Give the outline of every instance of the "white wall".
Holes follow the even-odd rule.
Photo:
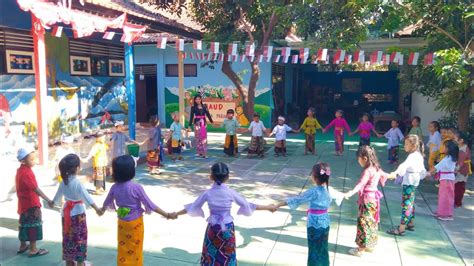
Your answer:
[[[440,111],[436,111],[435,108],[438,102],[429,98],[416,93],[412,93],[411,113],[412,117],[415,116],[419,116],[421,119],[421,127],[424,135],[427,136],[428,134],[427,126],[429,122],[437,120],[442,117],[446,115],[446,112]]]

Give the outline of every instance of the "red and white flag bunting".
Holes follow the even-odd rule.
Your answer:
[[[328,56],[328,49],[319,48],[317,52],[317,59],[315,60],[320,61],[327,61],[328,57],[327,54]]]
[[[275,63],[279,63],[280,61],[281,56],[280,55],[276,55],[275,57],[274,55],[274,59],[273,62]]]
[[[211,42],[210,45],[210,52],[216,54],[220,53],[219,52],[219,42]]]
[[[373,51],[371,55],[370,56],[370,62],[371,64],[375,64],[382,63],[383,52],[381,51]]]
[[[220,54],[219,55],[218,61],[222,61],[220,62],[224,61],[224,54],[222,53]]]
[[[52,31],[51,34],[52,36],[57,37],[61,37],[63,29],[63,27],[61,26],[54,26]]]
[[[359,63],[364,64],[365,62],[365,52],[363,50],[359,50],[355,52],[353,57],[353,61]]]
[[[282,56],[282,63],[286,63],[284,64],[288,63],[290,56]]]
[[[435,57],[435,54],[433,53],[429,53],[425,55],[424,60],[424,65],[433,65]]]
[[[105,32],[103,36],[103,39],[112,40],[115,34],[115,32],[111,32],[107,31],[109,32]]]
[[[248,44],[246,45],[245,54],[247,56],[254,56],[255,50],[255,45],[253,42],[252,44]]]
[[[177,52],[178,51],[184,51],[184,39],[176,39],[175,44]]]
[[[298,62],[299,56],[297,55],[293,55],[292,58],[291,63],[293,64],[297,64]]]
[[[189,53],[189,58],[192,60],[196,59],[194,57],[194,53],[192,52]]]
[[[291,48],[289,47],[283,47],[281,52],[281,56],[284,57],[290,57],[291,53]]]
[[[339,49],[337,49],[334,55],[333,62],[333,64],[338,64],[344,61],[345,57],[345,50]]]
[[[232,43],[228,45],[228,54],[231,55],[237,55],[238,53],[238,44],[236,43]]]
[[[352,55],[346,55],[344,61],[345,64],[352,64]]]
[[[383,64],[384,65],[389,65],[390,63],[390,56],[389,54],[385,54],[384,56],[383,54],[383,60],[382,58]]]
[[[267,60],[267,62],[270,62],[272,57],[273,50],[273,46],[264,46],[263,49],[263,55]]]
[[[301,58],[301,63],[304,64],[305,64],[308,59],[309,55],[309,48],[300,48],[299,55],[300,60]]]
[[[193,43],[193,49],[196,50],[202,50],[202,41],[200,40],[194,40]]]
[[[240,56],[240,62],[243,62],[241,63],[245,62],[246,56],[247,55],[243,54]]]
[[[125,22],[123,26],[123,35],[120,41],[123,42],[131,44],[133,42],[139,38],[145,31],[147,27],[145,26],[140,26],[132,24]]]
[[[188,56],[186,52],[184,52],[183,55],[183,59],[187,59]]]
[[[159,39],[158,37],[157,44],[157,48],[162,49],[166,49],[167,41],[167,37],[160,37]]]
[[[411,52],[409,56],[408,63],[410,65],[416,65],[418,64],[419,54],[418,52]]]

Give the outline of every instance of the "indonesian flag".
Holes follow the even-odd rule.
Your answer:
[[[166,49],[167,39],[167,37],[160,37],[159,39],[158,37],[157,44],[157,48],[162,49]]]
[[[219,55],[218,61],[224,61],[224,54],[222,53],[220,54]]]
[[[403,65],[403,54],[400,52],[392,52],[392,54],[390,56],[390,62],[395,63],[399,65]]]
[[[390,56],[389,54],[385,54],[384,56],[383,54],[383,65],[389,65],[390,63]]]
[[[216,61],[218,58],[219,54],[213,54],[212,56],[212,60]]]
[[[417,65],[419,57],[419,53],[417,52],[411,52],[409,56],[408,63],[410,65]]]
[[[243,62],[241,63],[245,62],[246,56],[247,55],[243,54],[240,56],[240,62]]]
[[[233,60],[234,62],[238,62],[240,58],[240,56],[239,55],[235,55],[234,57],[233,55]]]
[[[297,55],[293,55],[292,58],[291,63],[293,64],[297,64],[298,62],[299,56]]]
[[[253,42],[252,44],[248,44],[246,45],[245,54],[247,56],[254,56],[255,49],[255,45]]]
[[[216,54],[220,53],[219,52],[219,42],[211,42],[210,45],[210,52]]]
[[[259,55],[258,60],[259,63],[262,63],[263,61],[263,55]]]
[[[187,57],[187,53],[185,51],[183,54],[183,59],[186,59]]]
[[[196,50],[202,50],[202,41],[200,40],[194,40],[193,43],[193,49]]]
[[[125,22],[123,26],[123,35],[120,41],[123,42],[128,43],[130,44],[136,40],[143,34],[147,27],[145,26],[141,26],[130,24]]]
[[[284,64],[288,63],[289,59],[290,56],[281,56],[283,57],[282,62],[282,63],[286,63]]]
[[[347,64],[352,64],[352,55],[346,55],[345,58],[344,63]]]
[[[233,44],[229,44],[228,47],[228,54],[231,55],[237,55],[238,51],[238,44],[236,43],[231,43]]]
[[[274,55],[274,59],[273,62],[275,63],[279,63],[280,61],[281,56],[280,55],[276,55],[275,57]]]
[[[126,13],[123,13],[123,14],[111,21],[108,25],[109,28],[113,28],[117,29],[118,28],[122,28],[124,25],[127,19],[127,17]]]
[[[353,61],[359,63],[364,64],[365,62],[365,54],[363,50],[359,50],[355,52],[353,57]]]
[[[200,53],[201,57],[201,60],[205,60],[206,54],[203,52]]]
[[[227,55],[227,60],[228,62],[232,62],[237,55]]]
[[[345,57],[345,50],[339,49],[337,49],[334,55],[333,62],[333,64],[338,64],[343,61],[344,61]]]
[[[189,58],[192,60],[196,59],[194,57],[194,53],[192,52],[189,53]]]
[[[373,51],[370,57],[370,60],[371,64],[376,64],[382,62],[382,60],[383,52],[381,51]]]
[[[111,32],[107,31],[109,32],[105,32],[103,36],[103,39],[112,40],[115,34],[115,32]]]
[[[300,60],[301,58],[301,63],[304,64],[305,64],[308,59],[309,55],[309,48],[300,48],[299,55]]]
[[[54,26],[52,31],[51,34],[52,36],[57,37],[61,37],[63,28],[62,26]],[[107,31],[106,35],[108,33]]]
[[[434,53],[429,53],[425,55],[424,58],[424,65],[433,65],[434,61],[435,55]]]
[[[209,61],[213,58],[213,54],[212,53],[208,53],[207,55],[207,59],[205,59]]]
[[[317,54],[317,59],[315,60],[320,61],[326,61],[327,59],[327,55],[328,49],[319,48]]]
[[[281,56],[283,57],[287,57],[291,56],[291,48],[289,47],[284,47],[283,49],[282,47]]]
[[[263,49],[263,55],[267,60],[267,62],[270,62],[271,60],[272,55],[273,51],[273,46],[264,46]]]
[[[176,39],[175,46],[177,47],[175,47],[177,51],[184,51],[184,39]]]

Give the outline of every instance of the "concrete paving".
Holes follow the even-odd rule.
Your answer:
[[[138,167],[136,181],[142,184],[155,203],[167,211],[177,211],[209,187],[209,168],[215,161],[222,161],[228,164],[231,170],[230,186],[255,203],[268,204],[300,193],[312,185],[309,176],[311,167],[317,160],[330,163],[332,170],[330,185],[342,192],[351,189],[357,181],[361,170],[355,159],[356,141],[348,142],[344,157],[336,157],[333,153],[334,145],[331,141],[323,140],[317,142],[318,155],[303,155],[303,141],[299,139],[288,140],[288,157],[274,158],[272,149],[268,149],[264,159],[249,159],[243,154],[237,158],[224,157],[221,149],[223,134],[211,134],[209,159],[197,159],[193,150],[184,152],[184,161],[173,162],[165,160],[166,166],[160,176],[148,176],[143,165]],[[432,211],[436,210],[437,192],[432,182],[424,181],[417,191],[416,230],[401,237],[390,236],[384,232],[399,223],[400,215],[401,188],[390,181],[383,190],[385,196],[381,202],[381,222],[379,230],[379,242],[374,252],[358,258],[347,253],[355,244],[357,209],[357,196],[343,202],[341,206],[331,205],[330,256],[332,265],[473,265],[473,183],[470,179],[463,207],[455,210],[455,220],[451,222],[440,222],[431,216]],[[238,250],[237,254],[239,265],[305,265],[307,253],[305,206],[293,211],[282,207],[276,214],[258,210],[252,217],[237,216],[234,209]],[[155,214],[145,216],[145,265],[195,265],[199,262],[206,223],[205,219],[183,216],[175,221],[168,221]],[[50,254],[36,258],[29,258],[25,255],[15,255],[19,244],[17,239],[18,229],[17,200],[14,194],[0,202],[1,265],[61,265],[61,219],[58,211],[43,208],[44,240],[39,242],[39,247],[49,249]],[[116,219],[114,213],[109,212],[98,218],[92,209],[87,211],[89,233],[88,260],[95,265],[115,265],[116,247]],[[36,169],[39,182],[46,194],[53,198],[57,186],[51,186],[52,169]],[[10,162],[6,163],[2,191],[10,191],[15,169],[18,165],[12,157],[4,156]],[[375,145],[385,170],[389,171],[394,168],[385,162],[386,147],[382,144]],[[84,157],[93,140],[83,140],[78,147]],[[240,144],[242,151],[248,141],[248,137],[241,137]],[[106,196],[93,196],[100,206]],[[91,171],[85,164],[84,175]],[[140,132],[137,139],[142,140],[144,132]],[[268,148],[273,144],[272,139],[268,139]],[[84,181],[91,190],[92,185]]]

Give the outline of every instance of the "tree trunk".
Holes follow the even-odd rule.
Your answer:
[[[244,111],[247,116],[247,117],[251,118],[255,112],[254,108],[255,100],[256,88],[260,75],[260,70],[259,65],[257,60],[256,58],[254,62],[250,62],[251,68],[251,75],[248,88],[248,94],[247,103],[245,107],[244,106]]]
[[[223,60],[222,66],[221,70],[232,82],[235,86],[239,94],[239,97],[243,100],[244,104],[245,105],[248,101],[248,91],[243,84],[242,80],[240,78],[233,70],[230,64],[227,60]]]
[[[474,67],[470,67],[470,77],[471,83],[468,85],[469,87],[467,94],[468,99],[465,100],[467,101],[462,101],[458,109],[458,128],[460,131],[467,132],[468,130],[470,115],[470,110],[472,103],[474,100],[474,86],[473,82],[474,74]]]

